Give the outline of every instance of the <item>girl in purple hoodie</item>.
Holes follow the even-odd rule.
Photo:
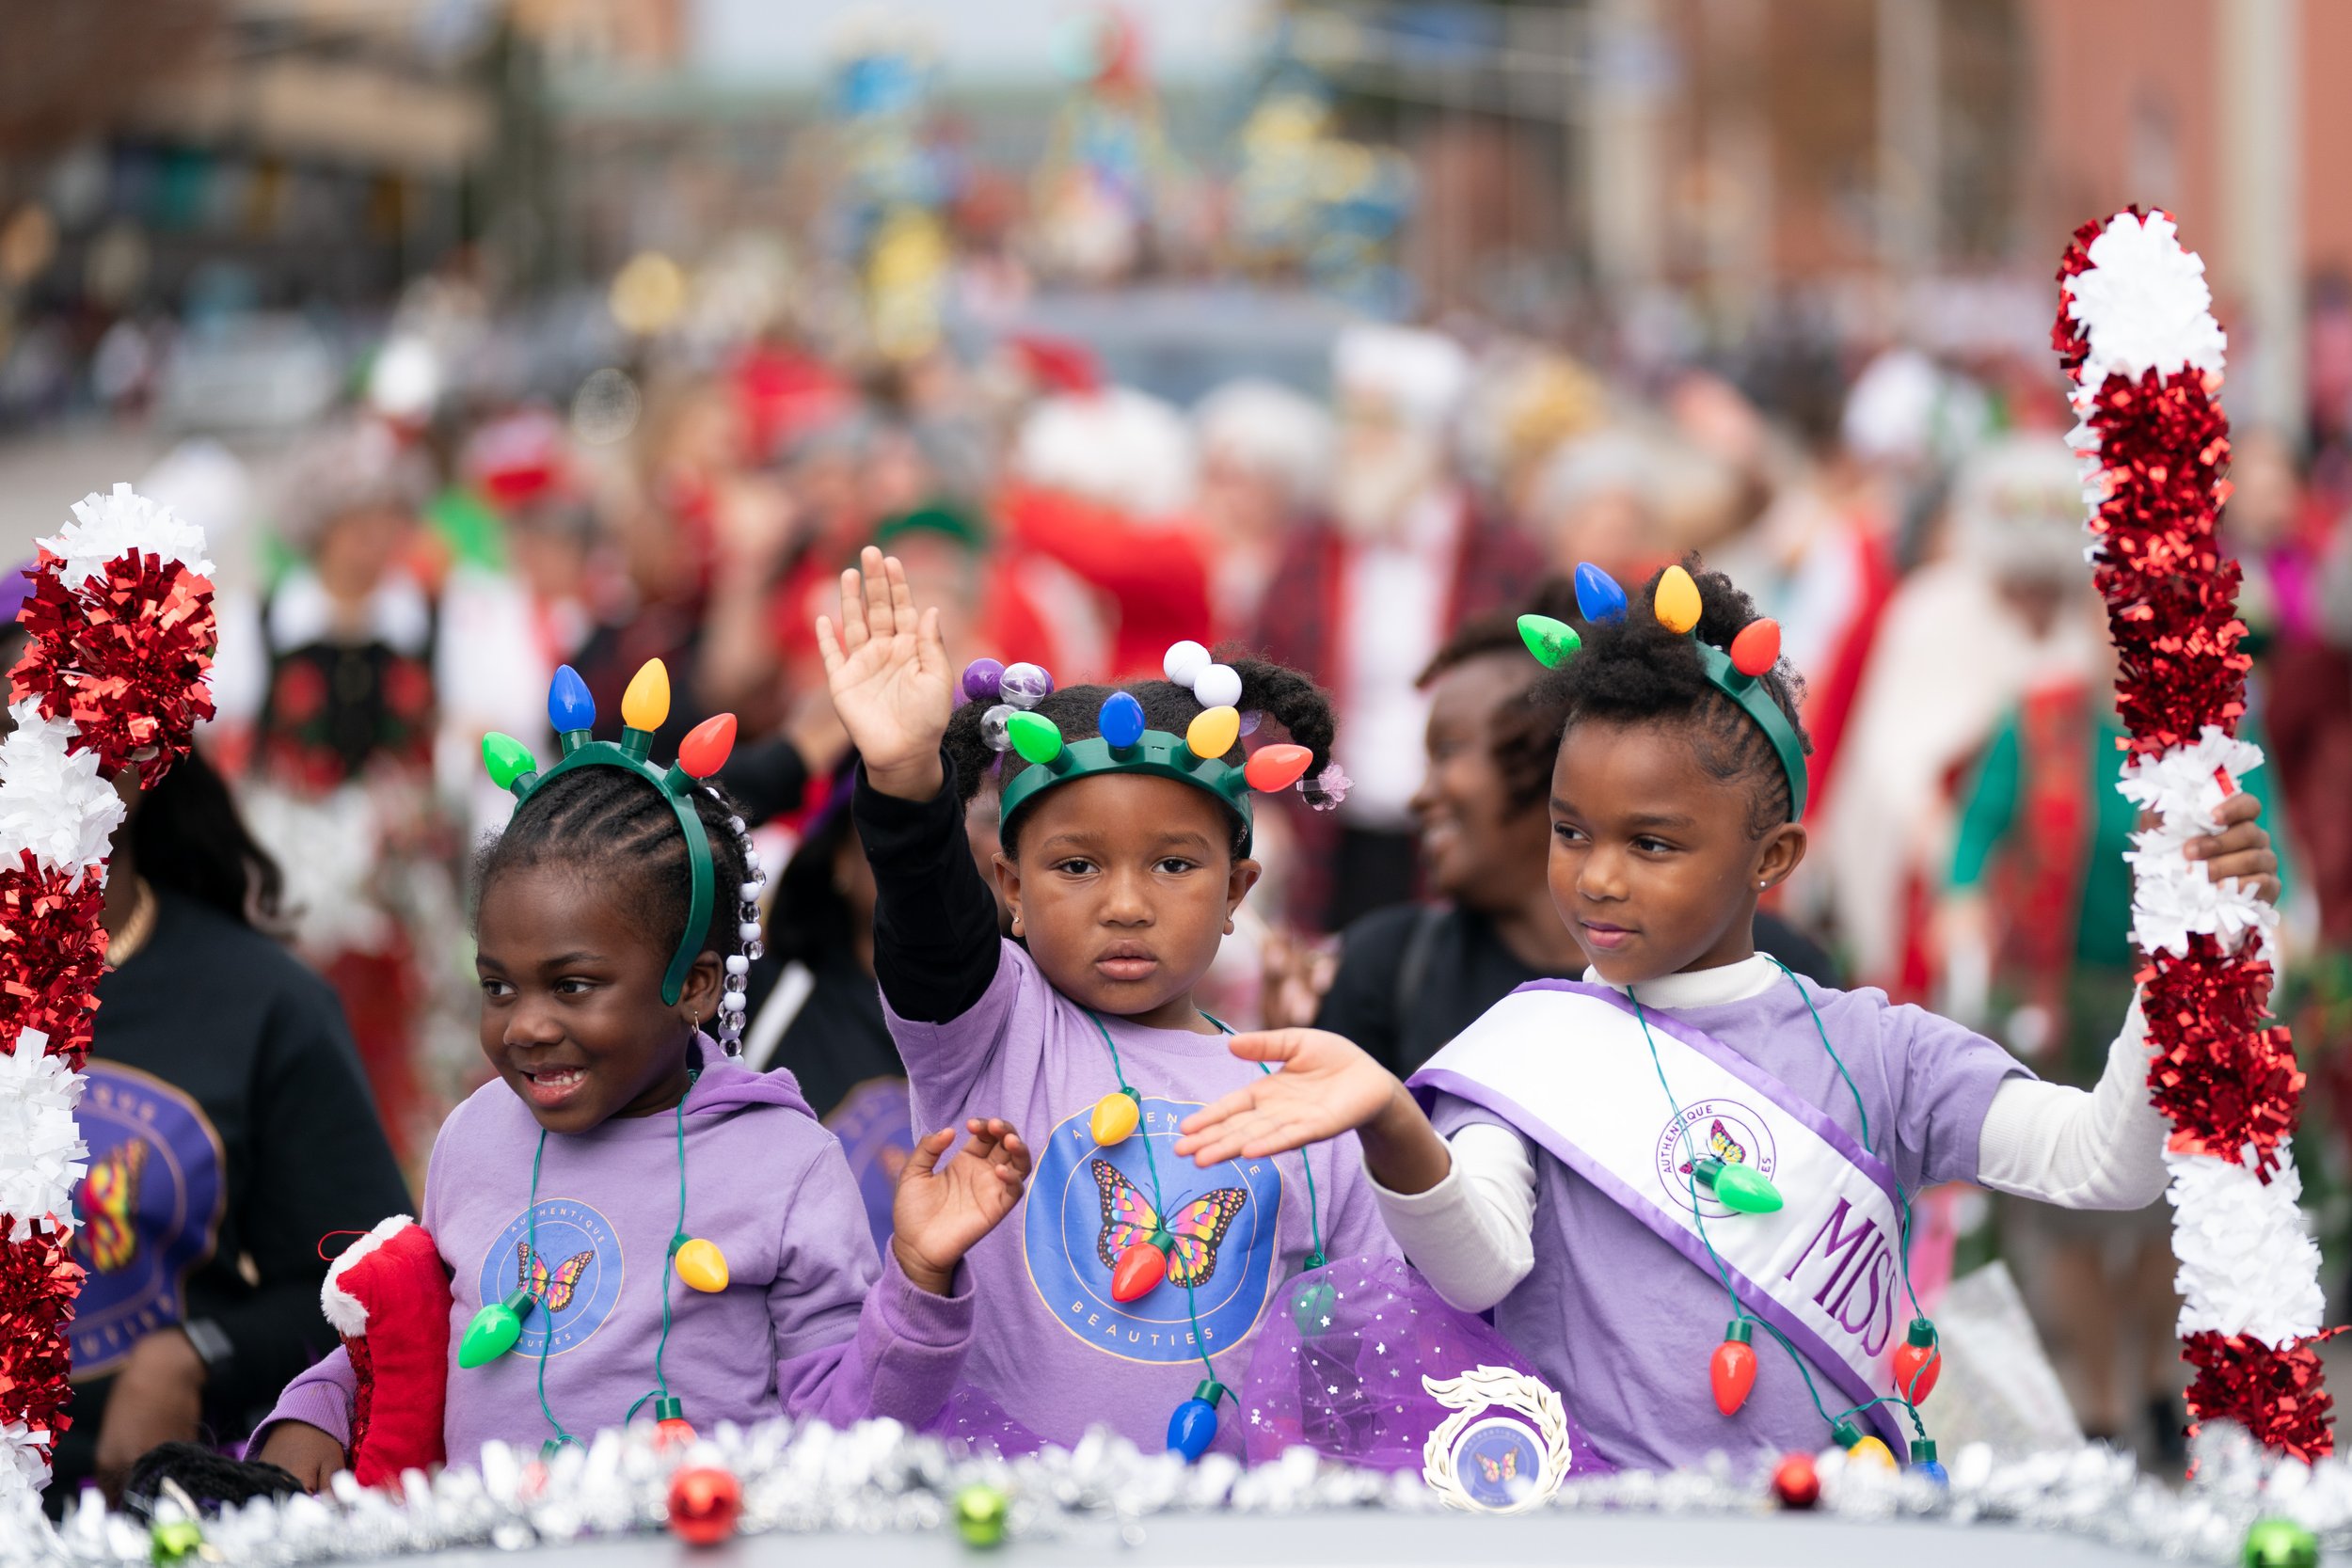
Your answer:
[[[545,771],[505,736],[485,742],[493,775],[521,797],[509,827],[482,854],[477,917],[482,1049],[499,1076],[458,1106],[439,1131],[426,1180],[421,1221],[453,1275],[444,1443],[450,1463],[472,1463],[485,1441],[561,1442],[639,1418],[744,1423],[786,1414],[843,1422],[882,1415],[917,1426],[936,1418],[958,1378],[974,1319],[961,1257],[1019,1201],[1029,1152],[1005,1122],[972,1119],[963,1149],[943,1164],[952,1130],[920,1140],[897,1196],[893,1242],[879,1261],[849,1165],[787,1072],[755,1073],[715,1041],[739,1029],[743,954],[758,930],[736,912],[757,888],[758,861],[691,736],[667,773],[645,757],[659,716],[623,706],[631,726],[617,746],[587,738],[594,709],[565,670],[550,701],[565,757]],[[252,1450],[315,1488],[346,1464],[357,1378],[341,1350],[289,1385]]]

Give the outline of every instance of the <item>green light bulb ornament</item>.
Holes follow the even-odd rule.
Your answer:
[[[533,1298],[527,1290],[518,1289],[500,1302],[486,1304],[475,1313],[461,1340],[458,1358],[461,1369],[471,1370],[494,1360],[510,1352],[518,1340],[523,1322],[533,1307]]]
[[[511,736],[499,732],[490,732],[483,737],[482,752],[485,770],[500,789],[511,791],[518,781],[533,774],[539,769],[535,758],[527,747]]]
[[[2321,1560],[2317,1539],[2312,1530],[2293,1520],[2278,1517],[2260,1519],[2251,1528],[2243,1545],[2242,1560],[2247,1568],[2317,1568]]]
[[[1710,1157],[1697,1161],[1692,1173],[1725,1206],[1740,1213],[1762,1214],[1777,1212],[1783,1207],[1783,1198],[1772,1181],[1743,1164],[1731,1164]]]

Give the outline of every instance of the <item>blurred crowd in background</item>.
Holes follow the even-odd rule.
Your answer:
[[[2074,207],[1969,263],[1963,224],[1913,273],[1822,271],[1769,293],[1721,234],[1756,191],[1700,198],[1690,269],[1627,279],[1625,150],[1662,146],[1744,35],[1770,43],[1788,24],[1747,4],[1280,8],[1215,90],[1154,86],[1149,8],[1060,16],[1047,86],[961,104],[949,58],[917,22],[867,15],[812,33],[814,85],[787,105],[689,114],[628,60],[675,55],[692,6],[188,6],[122,70],[167,105],[182,67],[231,81],[214,121],[141,106],[62,129],[1,108],[0,465],[19,554],[83,491],[123,477],[208,529],[223,568],[212,760],[285,878],[283,937],[335,987],[393,1147],[413,1175],[445,1110],[483,1078],[465,908],[470,851],[508,805],[476,761],[490,729],[552,750],[543,699],[558,664],[579,668],[608,716],[639,663],[662,657],[676,690],[665,738],[730,709],[748,737],[729,780],[783,861],[751,1046],[834,1110],[889,1053],[869,985],[871,888],[842,808],[846,741],[827,704],[810,626],[863,545],[882,544],[946,616],[950,655],[1040,662],[1062,684],[1155,671],[1172,641],[1243,643],[1311,671],[1337,695],[1348,797],[1336,814],[1276,813],[1259,832],[1267,877],[1219,968],[1223,1018],[1313,1020],[1352,920],[1415,900],[1458,907],[1531,974],[1581,968],[1542,892],[1543,794],[1511,719],[1534,666],[1486,618],[1561,601],[1557,578],[1588,561],[1629,582],[1694,551],[1782,622],[1815,746],[1811,854],[1774,909],[1841,982],[1931,1004],[1995,1036],[2044,1075],[2090,1082],[2133,982],[2109,651],[2082,558],[2082,504],[2042,278],[2073,222],[2144,190],[2085,175]],[[2219,308],[2263,364],[2241,412],[2226,522],[2257,659],[2246,729],[2271,759],[2253,779],[2288,866],[2280,1003],[2311,1073],[2306,1195],[2332,1248],[2351,1222],[2352,921],[2352,293],[2312,273],[2280,317],[2254,268]],[[2088,1427],[2127,1433],[2177,1386],[2164,1216],[1992,1215],[1981,1195],[1942,1194],[1925,1223],[1958,1267],[2001,1250],[2015,1263]],[[2017,49],[2064,24],[2032,4],[1808,5],[1863,31],[1882,111],[1924,46],[1931,83],[1964,100],[1989,27]],[[2135,100],[2128,179],[2217,184],[2187,126]],[[1614,65],[1549,89],[1589,104],[1530,134],[1478,73],[1522,96],[1538,45]],[[1839,222],[1806,165],[1783,171],[1767,229]],[[1769,153],[1829,135],[1749,81]],[[272,147],[311,93],[348,145]],[[1899,202],[1857,220],[1866,259],[1915,241]],[[1733,181],[1755,148],[1699,125],[1708,178]],[[136,459],[25,493],[56,451]],[[1940,165],[1955,212],[1970,196],[1971,142]],[[51,27],[56,80],[91,40]],[[1919,151],[1904,121],[1853,154]],[[1426,77],[1469,95],[1432,110],[1408,84]],[[1407,940],[1394,1012],[1427,974]],[[2225,223],[2179,202],[2189,245]]]

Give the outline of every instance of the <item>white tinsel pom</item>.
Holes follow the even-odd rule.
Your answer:
[[[45,1430],[29,1428],[21,1418],[0,1422],[0,1515],[14,1515],[22,1499],[28,1496],[37,1499],[49,1481],[49,1465],[42,1448],[49,1436]]]
[[[2203,863],[2185,860],[2183,850],[2188,840],[2218,832],[2217,808],[2227,798],[2220,776],[2235,781],[2263,764],[2261,749],[2207,725],[2197,741],[2153,757],[2137,757],[2127,764],[2117,787],[2130,800],[2159,815],[2155,826],[2134,833],[2134,849],[2124,857],[2135,868],[2134,937],[2141,950],[2185,954],[2191,932],[2210,933],[2233,951],[2249,933],[2266,934],[2276,924],[2278,912],[2235,878],[2214,883]]]
[[[203,530],[180,518],[171,509],[137,494],[128,483],[118,483],[108,494],[92,493],[72,508],[75,518],[56,536],[38,541],[42,547],[62,558],[61,579],[69,589],[78,589],[110,562],[135,550],[161,557],[165,562],[183,563],[199,576],[211,577],[215,565],[206,556]]]
[[[13,1054],[0,1055],[0,1216],[10,1217],[9,1240],[22,1241],[38,1230],[49,1232],[71,1227],[72,1191],[87,1173],[87,1148],[72,1117],[84,1082],[64,1058],[46,1053],[47,1037],[38,1030],[26,1030],[20,1037]]]
[[[15,863],[22,849],[30,848],[47,868],[70,872],[98,865],[109,853],[111,837],[126,810],[110,784],[98,775],[98,757],[87,752],[69,753],[68,745],[79,731],[69,720],[41,718],[36,703],[28,699],[9,708],[18,727],[0,743],[0,866]]]
[[[2090,353],[2078,376],[2083,387],[2094,389],[2117,371],[2135,378],[2153,367],[2162,376],[2190,366],[2217,373],[2224,367],[2225,338],[2211,313],[2211,296],[2201,258],[2180,247],[2174,224],[2159,213],[2142,220],[2120,212],[2088,249],[2092,267],[2070,281],[2070,312],[2084,327]]]
[[[2279,1168],[2265,1185],[2248,1168],[2213,1156],[2167,1152],[2164,1158],[2172,1177],[2168,1195],[2175,1210],[2173,1245],[2180,1263],[2175,1282],[2184,1298],[2177,1329],[2183,1337],[2204,1331],[2249,1335],[2273,1348],[2318,1332],[2324,1312],[2324,1294],[2317,1281],[2320,1252],[2307,1232],[2299,1202],[2300,1185],[2287,1143],[2280,1143]]]

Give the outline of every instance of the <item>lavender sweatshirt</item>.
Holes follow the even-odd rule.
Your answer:
[[[679,1213],[677,1120],[674,1114],[613,1119],[583,1135],[548,1134],[538,1181],[536,1263],[526,1255],[526,1212],[540,1127],[503,1082],[485,1085],[449,1116],[435,1145],[421,1218],[453,1274],[445,1441],[451,1464],[471,1463],[486,1440],[532,1446],[552,1435],[536,1393],[544,1342],[548,1407],[577,1436],[621,1424],[631,1404],[652,1389],[665,1285],[675,1315],[663,1360],[669,1387],[697,1426],[793,1414],[843,1423],[880,1415],[918,1425],[934,1418],[956,1382],[971,1332],[973,1298],[961,1275],[956,1297],[930,1296],[878,1260],[855,1184],[836,1141],[815,1118],[787,1071],[756,1074],[697,1037],[701,1073],[685,1100],[686,1234],[717,1243],[728,1260],[729,1288],[705,1295],[672,1278],[663,1262]],[[355,1377],[341,1349],[289,1385],[255,1441],[278,1420],[305,1421],[347,1443]],[[514,1352],[479,1369],[460,1370],[455,1357],[466,1327],[481,1305],[510,1293],[526,1275],[541,1296]]]

